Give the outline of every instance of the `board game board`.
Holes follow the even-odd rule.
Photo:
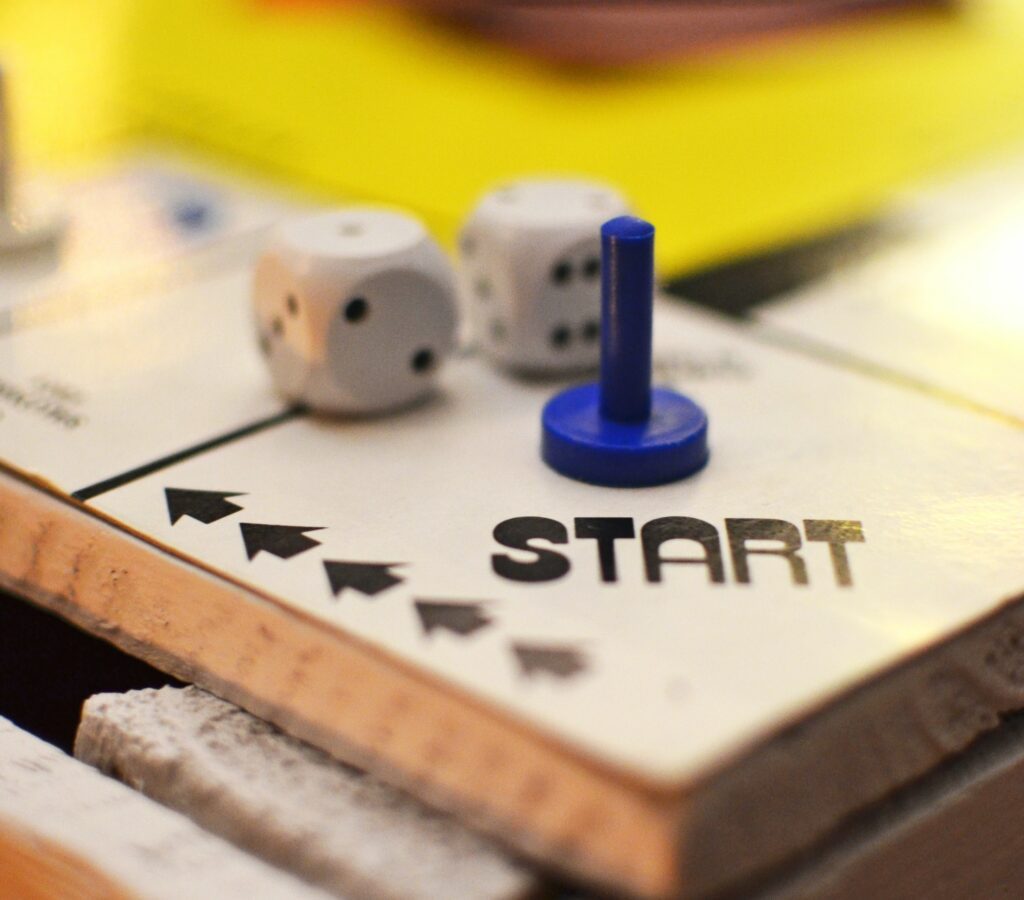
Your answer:
[[[562,383],[517,380],[486,366],[467,345],[445,372],[439,398],[398,417],[327,421],[284,406],[274,394],[257,351],[249,309],[250,264],[267,225],[302,208],[296,201],[159,162],[129,161],[66,191],[74,222],[67,264],[39,263],[38,278],[0,289],[5,315],[0,347],[0,573],[5,583],[182,677],[200,683],[330,751],[382,773],[557,868],[636,895],[703,894],[739,887],[815,845],[848,817],[957,752],[1024,702],[1024,500],[1021,275],[1014,251],[1024,227],[1020,166],[1011,165],[901,204],[889,218],[899,235],[866,259],[733,319],[665,296],[656,308],[656,378],[698,399],[711,415],[712,461],[702,473],[674,486],[636,490],[594,488],[559,477],[538,459],[540,406]],[[73,249],[114,228],[133,249],[76,266]]]

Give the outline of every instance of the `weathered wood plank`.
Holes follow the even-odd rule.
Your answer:
[[[2,895],[23,897],[130,898],[176,899],[201,894],[223,900],[315,900],[329,895],[236,849],[225,841],[206,832],[185,817],[163,807],[73,759],[0,718],[0,866],[3,872]]]
[[[97,695],[86,702],[75,748],[76,756],[192,818],[203,827],[276,864],[334,892],[392,900],[424,900],[444,896],[470,900],[508,900],[526,895],[537,885],[534,876],[450,818],[434,812],[403,793],[333,759],[242,710],[195,687]]]

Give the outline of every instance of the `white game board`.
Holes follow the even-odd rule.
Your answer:
[[[998,279],[962,282],[937,274],[941,243],[905,246],[893,257],[738,324],[666,299],[656,310],[657,376],[697,399],[710,415],[712,455],[707,469],[679,485],[639,490],[602,489],[571,482],[546,469],[538,455],[540,408],[561,383],[520,382],[490,369],[468,351],[446,369],[439,398],[404,415],[375,420],[319,421],[283,408],[262,369],[249,320],[249,258],[267,218],[256,215],[249,229],[224,229],[196,248],[181,247],[177,265],[142,260],[154,273],[138,291],[139,266],[121,288],[111,275],[109,301],[79,302],[72,282],[16,313],[0,343],[0,457],[7,466],[77,499],[159,544],[345,630],[447,681],[597,759],[652,782],[682,783],[853,684],[989,613],[1024,590],[1024,365],[1021,358],[1024,318],[1012,313],[1024,287],[1024,271],[1005,266]],[[902,331],[908,313],[942,318],[942,327]],[[607,528],[634,535],[605,543],[602,567],[594,532]],[[777,335],[814,337],[813,353]],[[887,376],[886,369],[912,372],[915,384]],[[992,259],[988,250],[977,257],[982,276]],[[860,354],[875,367],[849,365]],[[224,188],[224,208],[239,202]]]

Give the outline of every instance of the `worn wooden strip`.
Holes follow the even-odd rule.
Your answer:
[[[529,894],[537,884],[533,875],[450,818],[432,811],[407,795],[281,732],[262,720],[195,687],[96,695],[86,702],[75,746],[76,756],[189,816],[203,827],[272,862],[334,892],[392,900],[421,900],[445,896],[469,900],[510,900]]]
[[[200,886],[203,896],[240,900],[325,898],[329,895],[236,849],[225,841],[206,832],[185,817],[163,807],[82,764],[0,718],[0,865],[4,874],[0,891],[4,896],[149,898],[170,900],[195,895]]]

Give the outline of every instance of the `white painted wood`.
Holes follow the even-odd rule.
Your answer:
[[[230,844],[206,832],[185,817],[163,807],[77,761],[0,718],[0,841],[7,847],[17,838],[40,854],[42,867],[71,859],[129,896],[171,900],[203,897],[245,900],[288,898],[303,900],[326,897],[322,892],[237,850]],[[102,891],[89,888],[85,895],[102,896]]]
[[[391,900],[426,900],[445,896],[465,900],[507,900],[527,894],[536,884],[533,876],[451,819],[437,814],[404,794],[280,732],[267,723],[199,689],[192,687],[97,695],[86,702],[75,748],[77,756],[174,808],[241,847],[332,891]]]

